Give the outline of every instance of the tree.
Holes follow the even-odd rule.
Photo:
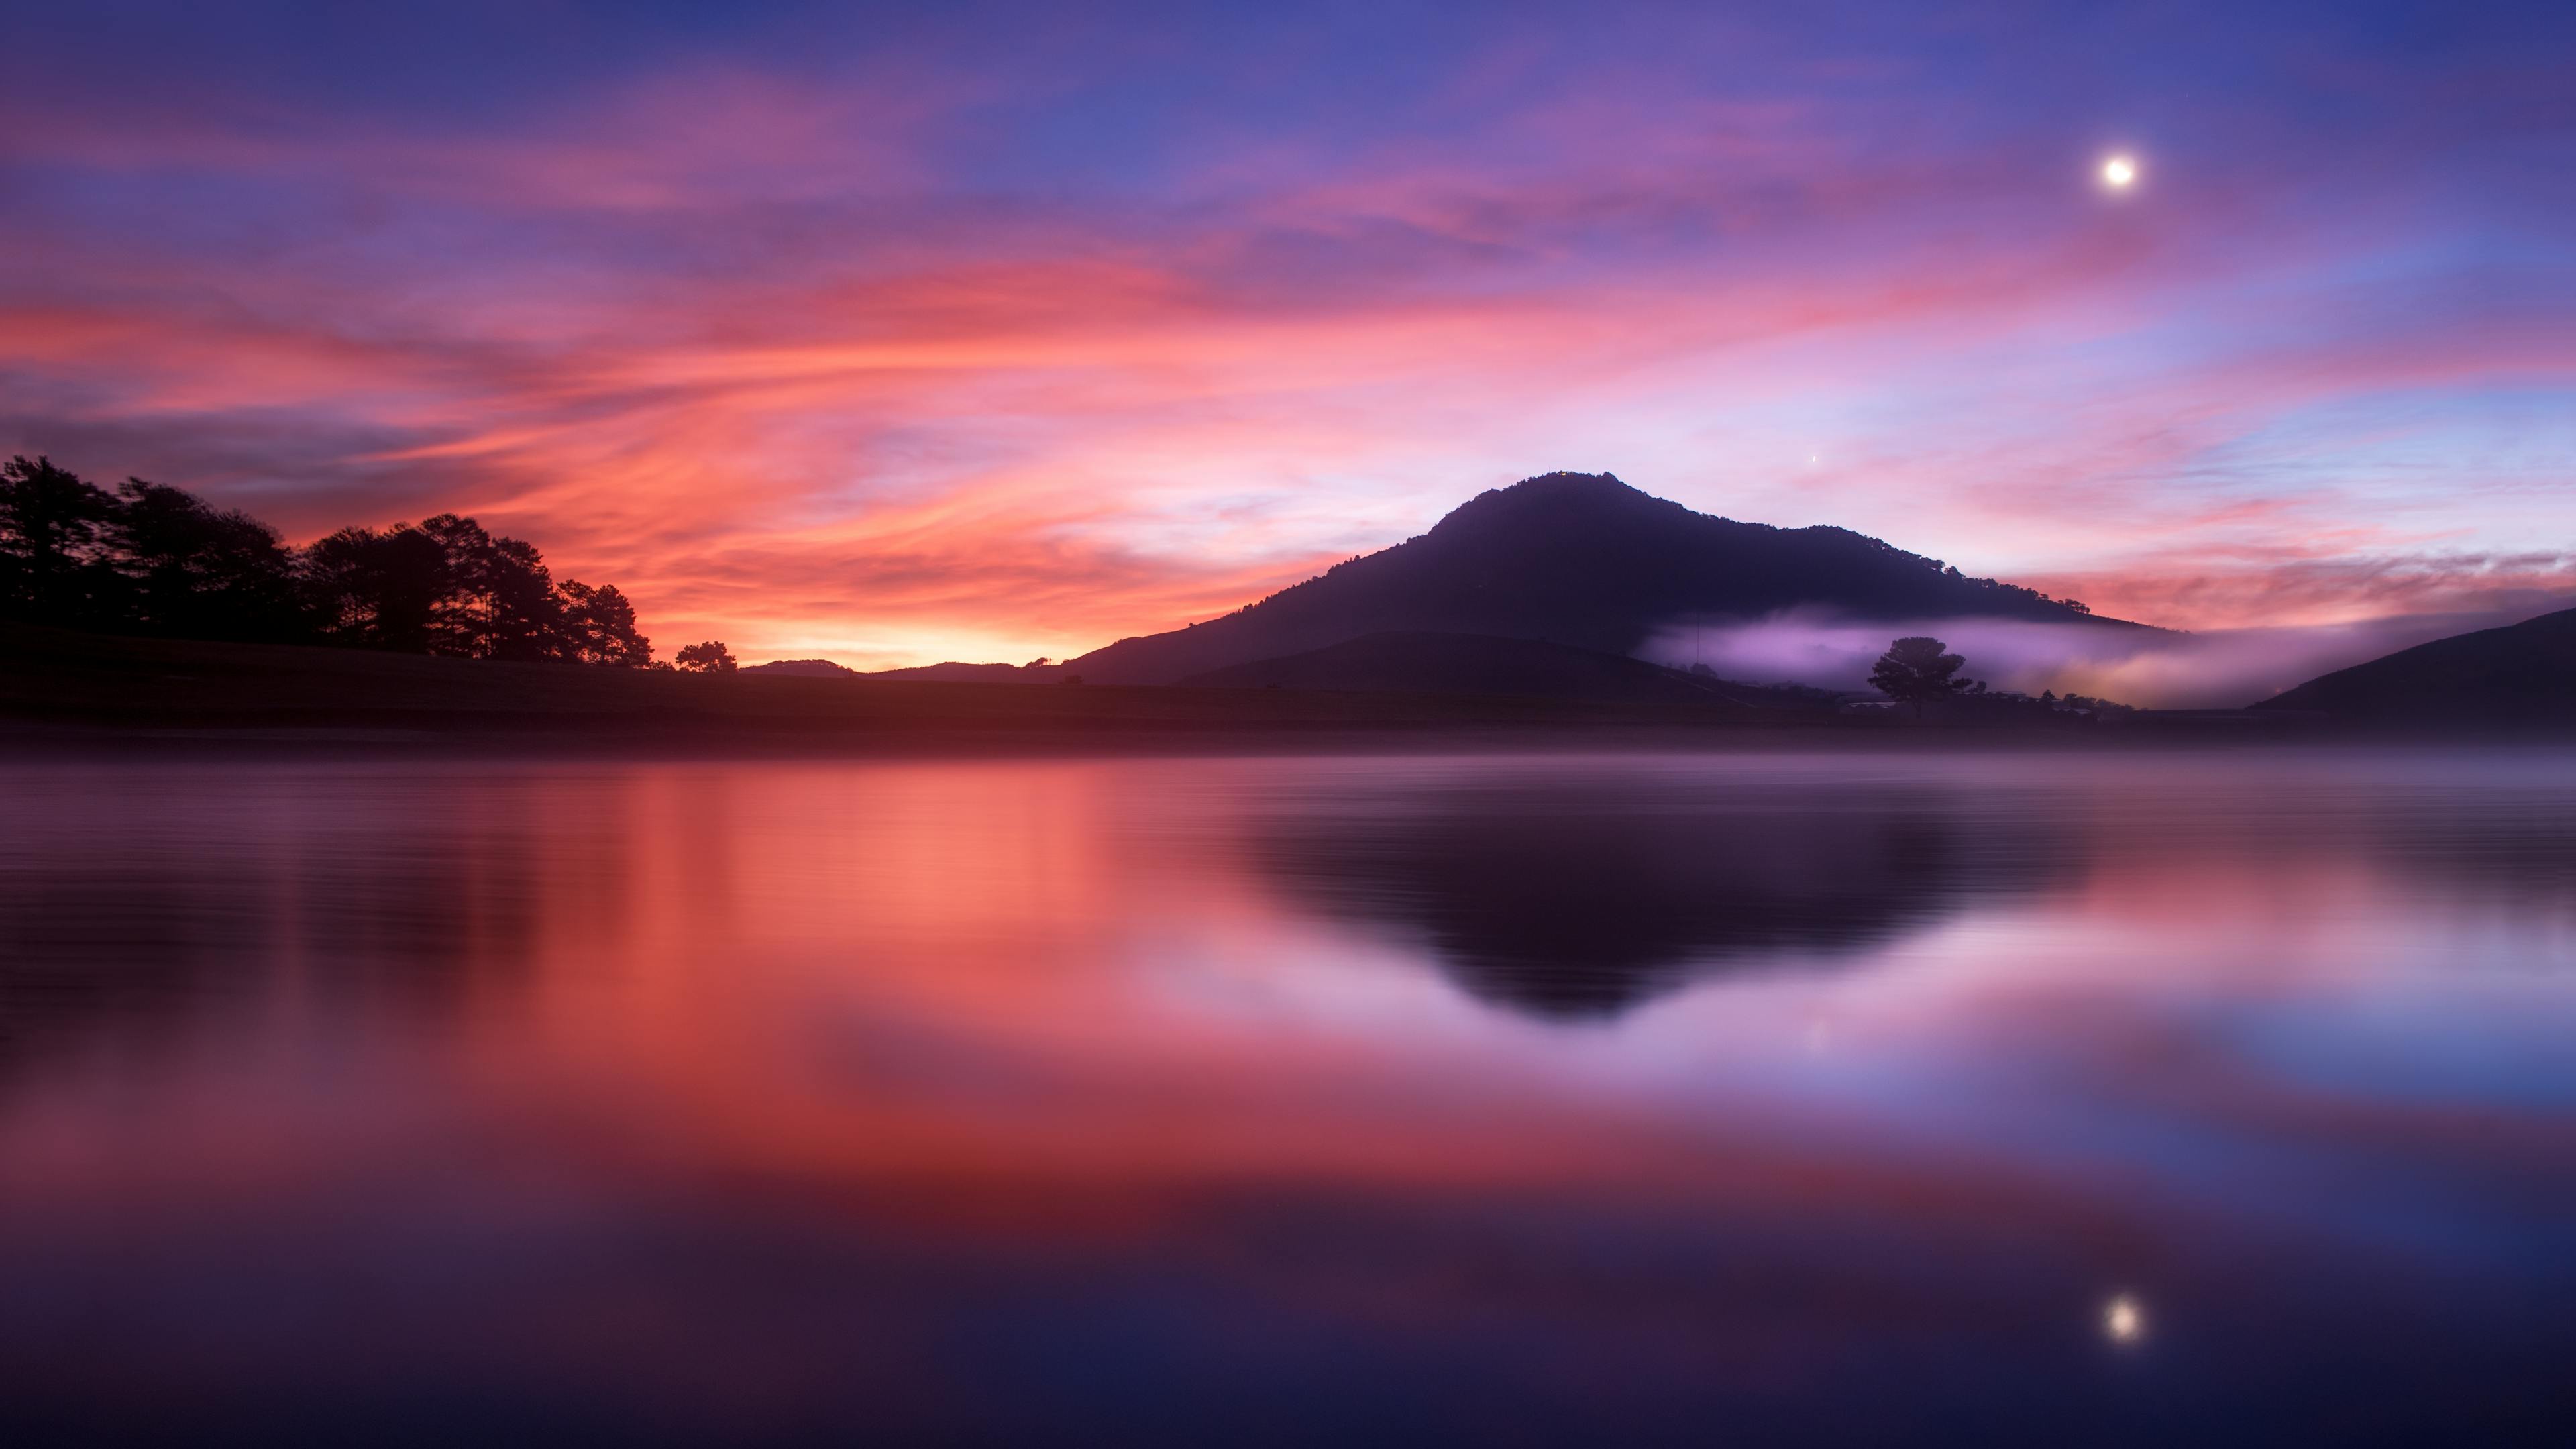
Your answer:
[[[218,510],[181,489],[130,477],[120,489],[119,505],[109,530],[115,567],[128,583],[124,622],[145,632],[189,638],[291,640],[307,634],[310,623],[298,594],[294,558],[273,528],[239,510]]]
[[[437,539],[405,523],[382,531],[359,527],[346,528],[317,541],[304,552],[305,589],[328,640],[400,652],[429,653],[436,639],[441,605],[452,595],[453,583],[448,552]]]
[[[564,657],[583,663],[641,669],[652,664],[651,641],[638,630],[633,606],[613,584],[594,587],[568,579],[558,586],[563,602]]]
[[[1896,639],[1874,666],[1869,679],[1872,685],[1895,700],[1912,704],[1919,719],[1926,705],[1965,691],[1966,685],[1954,677],[1966,662],[1962,656],[1946,653],[1943,641],[1923,635]]]
[[[726,645],[718,641],[708,641],[683,647],[675,654],[675,663],[680,670],[709,673],[733,673],[737,666]]]
[[[450,513],[424,519],[419,531],[438,542],[447,555],[450,588],[437,609],[433,635],[435,652],[513,660],[546,660],[564,656],[563,606],[537,549],[521,540],[490,535],[475,520]]]
[[[43,457],[16,456],[0,466],[0,613],[50,624],[106,623],[121,582],[108,563],[109,532],[118,512],[116,498]]]
[[[279,640],[516,660],[565,660],[619,667],[651,667],[651,643],[638,631],[635,608],[616,587],[554,582],[538,550],[526,541],[490,534],[473,519],[448,512],[412,525],[343,528],[300,550],[288,547],[276,530],[245,512],[219,508],[181,489],[131,477],[112,495],[43,457],[0,462],[0,618],[190,638]],[[722,644],[709,643],[700,668],[718,672],[734,667]]]

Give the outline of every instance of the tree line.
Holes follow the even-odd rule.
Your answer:
[[[241,510],[218,508],[181,489],[132,477],[110,492],[41,457],[0,463],[0,618],[49,626],[196,639],[339,645],[420,654],[663,669],[618,587],[553,579],[537,548],[450,512],[385,528],[347,527],[297,549],[274,528]],[[733,662],[719,642],[680,650],[681,667],[716,670]]]

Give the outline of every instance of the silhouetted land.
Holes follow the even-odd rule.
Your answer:
[[[21,742],[98,733],[322,736],[838,748],[1061,744],[1076,747],[1388,733],[1642,731],[1688,736],[1772,719],[1739,709],[1698,705],[1604,705],[1568,700],[1243,689],[1014,685],[790,676],[708,675],[404,655],[371,651],[119,637],[0,625],[0,718]],[[1820,716],[1812,723],[1827,730],[1866,730],[1875,722]]]
[[[1028,685],[775,675],[714,675],[406,655],[374,651],[111,636],[0,625],[0,739],[23,747],[180,741],[516,746],[701,751],[909,752],[1430,748],[1744,748],[1771,744],[1983,743],[2044,746],[2107,738],[2126,729],[1940,729],[1881,715],[1752,706],[1718,698],[1669,703],[1492,695],[1166,686]]]
[[[2303,685],[2252,710],[2136,715],[2109,726],[2052,702],[1958,687],[1960,660],[1926,637],[1924,688],[1882,687],[1914,704],[1912,721],[1843,712],[1824,690],[1738,683],[1633,657],[1663,630],[1807,606],[1859,617],[1989,616],[2137,630],[2068,601],[1960,571],[1842,528],[1783,529],[1702,515],[1602,475],[1550,474],[1477,496],[1412,541],[1353,560],[1219,620],[1115,644],[1063,664],[945,664],[864,675],[818,659],[736,669],[721,642],[694,643],[660,664],[616,588],[553,580],[536,549],[450,513],[382,530],[345,529],[297,550],[259,520],[138,479],[109,492],[41,458],[0,465],[0,728],[22,741],[197,735],[566,742],[712,748],[923,749],[1495,744],[1603,749],[1620,742],[1739,745],[1760,737],[2036,741],[2305,736],[2320,732],[2567,733],[2576,721],[2576,611],[2431,644]]]

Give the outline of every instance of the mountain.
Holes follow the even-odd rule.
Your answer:
[[[1312,651],[1208,671],[1180,681],[1195,687],[1265,687],[1380,692],[1539,696],[1611,701],[1689,703],[1742,712],[1749,705],[1816,705],[1816,701],[1697,676],[1628,657],[1535,640],[1456,634],[1391,632],[1367,635]]]
[[[2443,638],[2319,677],[2253,706],[2257,709],[2314,711],[2356,721],[2417,726],[2523,729],[2539,727],[2576,728],[2576,608],[2501,627]]]
[[[1975,578],[1848,529],[1823,526],[1787,529],[1706,515],[1644,493],[1607,474],[1553,473],[1480,494],[1411,541],[1346,562],[1223,618],[1156,635],[1124,639],[1063,666],[1093,683],[1171,683],[1233,666],[1297,655],[1374,634],[1449,634],[1534,639],[1612,655],[1630,655],[1664,628],[1685,620],[1757,617],[1801,605],[1889,621],[1972,616],[2143,627],[2091,616],[2080,608],[2013,585]]]

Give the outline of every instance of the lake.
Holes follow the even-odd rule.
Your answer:
[[[153,760],[0,763],[0,1437],[374,1443],[549,1436],[643,1442],[1642,1443],[2564,1442],[2576,1331],[2576,753],[2253,752],[685,763]]]

